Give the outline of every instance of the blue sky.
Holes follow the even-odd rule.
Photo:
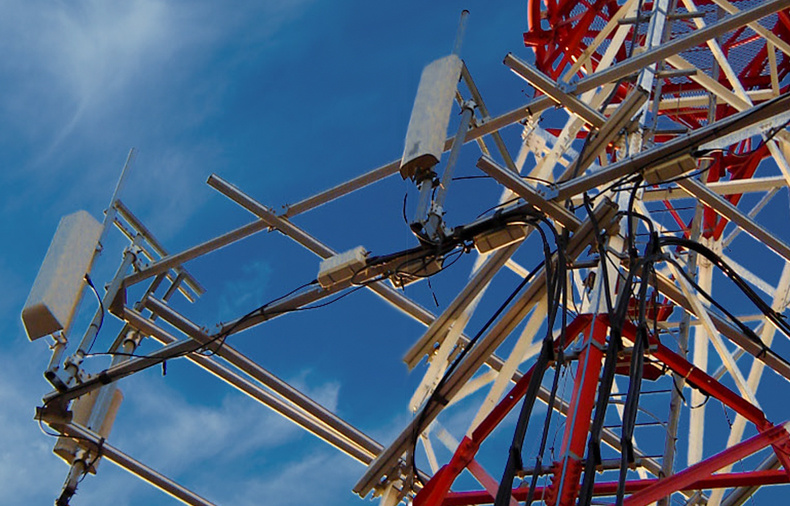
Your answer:
[[[450,51],[461,7],[472,11],[464,54],[492,111],[503,112],[521,100],[523,85],[500,64],[507,51],[526,53],[520,41],[526,20],[522,2],[508,2],[491,9],[485,2],[383,3],[309,1],[231,2],[134,0],[120,4],[92,1],[5,1],[0,21],[2,58],[0,214],[5,247],[0,255],[0,327],[7,343],[0,357],[0,423],[4,428],[0,453],[0,482],[5,504],[50,504],[59,491],[68,468],[50,452],[54,441],[40,433],[32,419],[33,408],[50,388],[42,376],[49,354],[44,341],[28,343],[18,316],[58,221],[63,215],[83,208],[100,220],[130,147],[139,150],[122,198],[171,251],[178,251],[251,220],[251,216],[204,184],[208,175],[214,172],[275,209],[398,158],[421,67]],[[325,504],[353,504],[351,489],[364,467],[189,365],[172,363],[165,378],[153,370],[123,382],[125,400],[111,439],[117,447],[220,504],[300,504],[316,499]],[[414,385],[399,358],[421,329],[369,294],[354,294],[377,314],[338,303],[335,311],[285,317],[233,344],[384,443],[410,419],[406,406]],[[176,301],[185,313],[206,327],[234,317],[316,276],[318,259],[275,234],[264,234],[188,266],[209,290],[194,308]],[[340,251],[360,244],[382,253],[414,244],[400,218],[405,182],[390,180],[373,193],[306,214],[295,221]],[[171,499],[109,463],[102,463],[98,476],[85,479],[72,503],[103,504],[112,493],[116,504],[177,504]],[[96,265],[96,279],[105,282],[118,263],[123,242],[117,232]],[[108,345],[114,327],[109,323],[98,342]],[[92,300],[85,298],[84,313],[93,312]],[[381,219],[392,233],[376,232]],[[413,295],[428,301],[427,290]]]
[[[249,214],[204,183],[213,172],[275,210],[400,157],[412,103],[423,65],[450,52],[461,8],[472,11],[462,54],[493,114],[505,112],[528,100],[524,84],[500,63],[507,51],[529,59],[520,37],[526,26],[525,2],[399,2],[395,3],[298,1],[236,2],[132,0],[119,5],[96,1],[59,2],[3,1],[0,115],[0,164],[0,232],[5,239],[0,259],[0,328],[7,344],[0,358],[0,484],[5,505],[51,504],[59,491],[68,468],[50,452],[54,441],[42,434],[32,419],[33,409],[50,387],[41,375],[49,358],[45,342],[28,343],[18,316],[60,217],[81,208],[100,219],[130,147],[138,150],[122,199],[173,253],[253,220]],[[123,381],[125,398],[110,441],[120,449],[219,504],[362,504],[351,492],[364,467],[184,361],[173,361],[164,377],[157,368]],[[409,375],[400,359],[423,329],[368,292],[358,292],[326,309],[287,315],[233,338],[231,344],[386,445],[411,418],[407,404],[424,368]],[[172,305],[206,328],[233,318],[316,277],[319,259],[281,235],[263,233],[187,265],[209,291],[195,305],[176,298]],[[411,186],[395,177],[293,220],[339,252],[361,245],[378,255],[416,244],[401,217],[403,198]],[[105,461],[96,476],[85,479],[71,504],[140,504],[167,505],[179,503]],[[496,202],[499,190],[493,183],[458,181],[448,201],[453,225],[467,221]],[[467,277],[469,257],[431,283],[441,305],[447,304]],[[115,232],[97,263],[94,279],[105,283],[116,267],[125,241]],[[442,423],[460,437],[475,407],[463,405]],[[437,312],[431,292],[423,282],[407,289],[408,295]],[[458,174],[470,175],[479,152],[471,145],[464,151]],[[769,280],[781,269],[773,258],[754,268]],[[495,464],[488,470],[497,476],[504,447],[484,448]],[[118,328],[108,321],[97,346],[109,344]],[[519,279],[507,271],[495,287],[509,290]],[[502,300],[495,297],[480,304],[483,320]],[[767,209],[786,211],[786,195]],[[502,133],[511,141],[519,138],[519,127]],[[94,301],[86,296],[83,313],[92,313]],[[523,254],[520,260],[529,268],[536,257]],[[106,363],[96,358],[90,367],[101,368]]]

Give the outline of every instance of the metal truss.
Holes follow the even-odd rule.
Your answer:
[[[90,325],[75,352],[66,358],[67,332],[54,333],[53,356],[45,374],[56,389],[45,396],[37,417],[59,432],[70,471],[58,504],[67,504],[79,480],[104,457],[188,504],[211,504],[106,443],[105,420],[114,417],[116,384],[128,375],[183,357],[367,466],[353,490],[362,497],[380,496],[382,504],[448,505],[543,503],[556,505],[612,503],[634,505],[683,503],[741,504],[763,487],[790,483],[790,435],[784,413],[766,400],[787,394],[758,390],[766,367],[786,390],[790,365],[774,342],[777,331],[790,337],[783,315],[790,301],[790,237],[772,199],[790,186],[790,84],[790,1],[643,0],[529,1],[525,44],[534,51],[534,61],[508,54],[503,62],[516,75],[503,78],[503,86],[530,84],[536,97],[503,114],[491,115],[469,69],[461,61],[448,95],[463,112],[458,132],[448,135],[446,122],[430,165],[401,158],[276,212],[215,174],[207,184],[254,216],[251,222],[179,253],[169,253],[120,199],[125,169],[102,224],[102,237],[115,225],[130,241],[116,275],[107,283],[102,305],[125,325],[110,348],[112,366],[90,375],[81,366],[99,325]],[[409,404],[416,416],[387,446],[382,445],[231,346],[229,336],[353,288],[362,286],[426,327],[402,359],[411,370],[427,360],[424,376]],[[332,266],[347,258],[295,223],[299,215],[398,174],[413,181],[421,199],[411,224],[419,245],[409,250],[358,260],[347,276],[335,273],[210,332],[168,304],[176,292],[194,301],[205,290],[186,268],[188,262],[264,231],[279,231]],[[474,168],[503,187],[496,212],[449,229],[443,205],[462,146],[475,143],[480,151]],[[442,271],[449,255],[468,253],[478,251],[469,281],[436,315],[397,288]],[[459,441],[441,426],[459,404],[473,407],[465,436]],[[492,286],[506,266],[523,280],[509,296]],[[714,403],[733,416],[725,441],[711,422]],[[498,460],[480,452],[497,436],[512,442]],[[778,258],[782,273],[769,276],[749,258]],[[508,146],[499,132],[505,128],[524,129],[519,146]],[[742,289],[754,306],[732,308],[730,292]],[[163,346],[144,356],[134,356],[142,340],[151,338]],[[482,299],[502,303],[497,313],[480,315]],[[453,455],[443,464],[433,446],[438,439]],[[546,452],[548,434],[562,437],[558,453]],[[569,398],[557,389],[561,376],[573,382]],[[537,454],[526,454],[525,437],[541,442]],[[459,56],[464,20],[448,66]],[[526,259],[543,261],[530,271],[523,266]],[[131,303],[126,295],[138,292],[143,296]],[[769,298],[760,304],[756,290]]]

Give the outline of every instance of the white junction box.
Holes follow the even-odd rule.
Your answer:
[[[366,266],[366,258],[368,254],[362,245],[350,250],[333,256],[322,261],[319,267],[318,282],[324,289],[339,282],[345,281],[352,278],[357,272]]]
[[[102,225],[86,211],[78,211],[62,218],[59,224],[36,278],[22,312],[22,320],[29,338],[32,341],[68,327],[79,301],[84,281],[84,276],[90,269],[102,230]]]
[[[480,254],[485,254],[496,250],[522,240],[526,237],[526,227],[522,225],[511,224],[495,230],[485,232],[473,238],[475,247]]]

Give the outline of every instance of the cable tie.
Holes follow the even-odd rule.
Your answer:
[[[106,370],[102,371],[98,374],[98,381],[104,385],[110,384],[113,381],[110,375],[108,375]]]

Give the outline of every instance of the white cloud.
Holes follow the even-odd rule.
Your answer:
[[[191,396],[176,390],[168,384],[168,380],[142,374],[121,383],[125,397],[109,443],[164,474],[184,483],[209,498],[218,497],[227,486],[229,491],[240,489],[249,480],[267,482],[282,468],[279,461],[292,452],[286,448],[299,448],[301,438],[310,438],[302,429],[265,407],[234,391],[225,394],[217,405],[205,405],[197,392]],[[52,453],[53,439],[42,434],[33,419],[34,408],[48,388],[40,373],[49,355],[41,342],[14,347],[11,353],[0,356],[0,421],[3,427],[3,443],[0,447],[0,487],[4,492],[4,504],[49,504],[58,494],[69,468]],[[170,499],[105,461],[100,467],[98,476],[87,479],[80,487],[73,504],[95,504],[120,490],[125,492],[117,505],[138,503],[142,496],[158,498],[155,504],[169,504]],[[341,385],[332,381],[317,384],[308,371],[304,371],[291,381],[331,411],[336,408]],[[241,472],[225,473],[216,481],[194,483],[195,477],[221,469],[235,469],[251,459],[269,463],[272,475],[250,478],[251,469]],[[338,462],[351,459],[338,453]]]
[[[195,138],[194,131],[210,124],[234,95],[235,66],[249,63],[248,56],[279,55],[267,43],[304,11],[306,2],[243,2],[232,7],[211,1],[175,2],[160,0],[134,0],[118,3],[89,0],[61,2],[35,1],[3,3],[4,15],[0,19],[2,61],[0,71],[5,77],[0,113],[7,142],[20,152],[11,170],[0,176],[0,182],[14,182],[20,191],[7,195],[2,204],[5,212],[22,213],[34,202],[69,204],[83,208],[103,205],[108,199],[121,168],[121,162],[130,146],[142,148],[138,170],[145,173],[149,186],[140,185],[141,206],[157,210],[163,236],[173,235],[212,193],[203,189],[206,176],[220,163],[224,152],[209,138]]]
[[[88,118],[118,112],[118,104],[135,106],[135,101],[147,99],[140,92],[156,93],[157,89],[174,82],[181,93],[201,87],[199,82],[184,81],[194,72],[208,70],[203,67],[223,47],[241,42],[259,45],[268,40],[284,25],[302,13],[307,2],[248,2],[229,6],[212,2],[170,2],[162,0],[133,0],[117,3],[94,0],[84,0],[75,2],[7,2],[5,15],[0,24],[6,36],[0,46],[7,58],[3,65],[13,78],[7,91],[14,94],[2,104],[9,111],[21,112],[28,106],[35,112],[7,119],[26,125],[31,134],[43,127],[52,126],[56,134],[49,147],[50,151],[60,145],[79,124]],[[215,83],[230,76],[220,77],[223,72],[212,72],[200,77]],[[124,117],[116,117],[120,131],[124,128]]]
[[[128,388],[124,388],[125,400],[121,408],[126,420],[112,438],[119,447],[134,448],[135,456],[150,461],[174,474],[181,473],[194,464],[209,459],[217,462],[232,463],[254,454],[264,454],[268,451],[294,442],[304,435],[304,431],[293,423],[266,407],[234,390],[224,396],[218,405],[207,405],[192,401],[157,378],[139,378]],[[335,410],[341,385],[331,381],[310,389],[301,387],[301,379],[310,374],[305,372],[291,383],[328,409]],[[144,426],[136,424],[138,420],[149,420]],[[218,381],[212,377],[206,381]]]
[[[8,504],[48,504],[60,490],[67,468],[51,451],[55,440],[42,434],[33,419],[36,400],[47,390],[40,372],[46,363],[46,356],[34,343],[25,348],[13,347],[0,356],[0,424],[3,429],[0,450],[0,488],[3,492],[3,503]],[[35,364],[42,364],[40,370]]]
[[[229,496],[223,503],[245,506],[249,505],[270,504],[278,506],[301,506],[306,504],[327,503],[327,498],[334,498],[334,502],[341,504],[352,499],[351,489],[364,470],[363,466],[348,457],[338,454],[328,454],[322,452],[310,456],[302,460],[289,462],[281,467],[275,475],[250,479],[235,490],[227,492]]]

